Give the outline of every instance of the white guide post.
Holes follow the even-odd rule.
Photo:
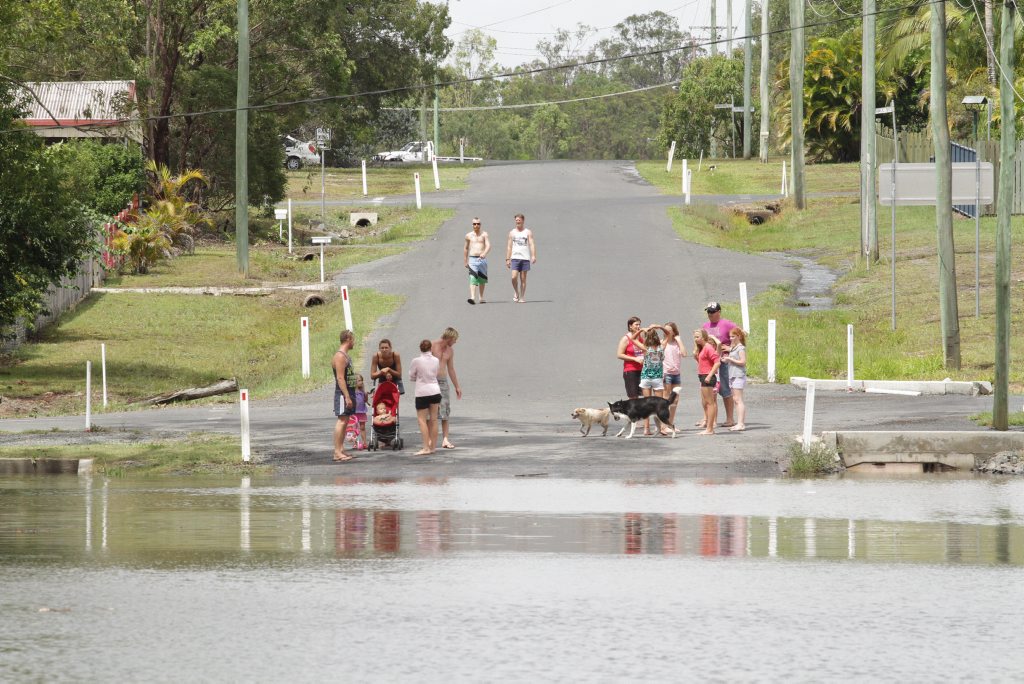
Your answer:
[[[102,383],[102,389],[103,407],[107,408],[108,404],[107,385],[106,362],[105,343],[101,343],[101,361]]]
[[[301,368],[302,376],[305,380],[310,377],[310,346],[309,323],[308,317],[300,317],[301,362]]]
[[[776,319],[768,319],[767,346],[767,381],[773,384],[776,380]]]
[[[434,180],[435,190],[440,190],[440,184],[438,168],[436,156],[432,156],[432,167]]]
[[[703,154],[703,150],[701,150],[700,153],[698,168],[698,173],[701,171],[702,167]]]
[[[806,392],[805,411],[803,429],[802,448],[804,453],[810,453],[815,392],[815,384],[813,380],[808,380],[806,388]]]
[[[460,164],[464,163],[464,139],[460,138],[459,151],[460,149],[459,155],[460,153]]]
[[[320,242],[320,282],[323,283],[325,282],[324,257],[324,243]]]
[[[86,361],[86,382],[85,399],[86,403],[85,422],[85,431],[91,431],[91,361]]]
[[[854,328],[852,324],[848,324],[847,329],[847,346],[848,350],[847,369],[847,391],[849,392],[853,391],[854,371]]]
[[[239,393],[241,425],[241,447],[242,457],[244,462],[249,462],[251,457],[250,442],[249,400],[249,393],[247,389],[240,389]]]
[[[681,190],[684,197],[684,203],[689,205],[689,189],[687,179],[688,181],[688,160],[683,158],[682,163]]]
[[[691,192],[692,190],[692,170],[688,170],[686,180],[687,189],[686,198],[686,204],[690,206],[692,198]]]
[[[354,331],[351,312],[351,308],[348,286],[341,286],[341,294],[343,302],[343,306],[346,329]]]
[[[291,254],[293,250],[292,249],[292,225],[293,221],[292,202],[291,197],[288,200],[287,212],[288,222],[288,253]]]
[[[668,154],[666,172],[671,172],[676,145],[676,141],[672,140]]]
[[[780,193],[784,198],[789,196],[786,161],[783,161],[782,171],[781,188]]]
[[[416,205],[417,209],[422,209],[421,189],[420,180],[420,176],[418,172],[414,174],[414,179],[415,191]]]
[[[361,162],[362,176],[362,192],[364,197],[368,195],[367,177],[366,166],[366,161],[364,158]]]
[[[746,282],[740,282],[739,286],[741,309],[741,313],[742,327],[745,333],[749,333],[750,327],[748,299]]]

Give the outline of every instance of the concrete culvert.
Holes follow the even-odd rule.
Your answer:
[[[764,223],[764,218],[760,216],[756,215],[752,215],[748,217],[750,225],[760,225]]]
[[[324,305],[325,301],[322,295],[316,294],[311,294],[306,297],[303,302],[303,306],[308,308],[309,307]]]
[[[301,260],[304,261],[312,261],[317,258],[317,255],[312,253],[302,255]]]
[[[370,226],[371,224],[370,220],[366,218],[361,218],[356,221],[355,226],[363,228]]]

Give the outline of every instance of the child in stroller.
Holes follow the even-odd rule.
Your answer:
[[[378,450],[380,445],[391,446],[392,450],[401,450],[404,445],[399,433],[399,390],[397,384],[385,380],[380,382],[374,392],[371,405],[373,406],[373,418],[371,422],[371,432],[368,446],[370,450]]]

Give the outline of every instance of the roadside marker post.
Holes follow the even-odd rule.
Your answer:
[[[343,302],[343,306],[346,329],[354,331],[352,319],[348,286],[341,286],[341,294]]]
[[[325,283],[324,249],[324,244],[330,244],[333,239],[329,236],[320,236],[311,238],[311,242],[314,244],[319,244],[320,248],[320,282]]]
[[[249,400],[249,393],[247,389],[241,389],[239,392],[240,401],[241,435],[241,447],[242,457],[244,462],[249,462],[251,457],[250,440]]]
[[[671,143],[668,155],[666,170],[667,174],[671,172],[676,145],[676,141],[674,139]]]
[[[780,193],[784,199],[789,196],[788,188],[787,169],[785,160],[783,160],[781,186]]]
[[[808,380],[806,388],[806,392],[805,411],[803,429],[802,449],[804,453],[810,453],[815,393],[815,384],[813,380]]]
[[[292,205],[292,201],[290,197],[288,200],[287,212],[288,224],[288,253],[291,254],[293,250],[292,249],[292,226],[293,220]]]
[[[853,392],[854,370],[854,328],[852,324],[848,324],[847,329],[847,344],[848,348],[847,371],[847,392]]]
[[[688,159],[682,159],[682,176],[681,187],[684,198],[684,204],[689,205],[690,201],[688,178]]]
[[[688,170],[686,179],[687,187],[686,205],[691,204],[692,178],[692,170]]]
[[[366,166],[366,161],[364,158],[361,162],[362,176],[362,192],[364,197],[368,195],[367,177]]]
[[[701,171],[702,167],[703,154],[703,150],[701,150],[700,153],[698,168],[698,173]]]
[[[434,181],[435,190],[440,190],[440,184],[438,168],[436,155],[432,157],[432,166]]]
[[[768,319],[767,346],[767,381],[770,383],[776,383],[776,319]]]
[[[302,377],[307,380],[310,376],[310,348],[309,321],[308,317],[300,317],[301,362],[301,367]]]
[[[745,333],[749,334],[750,330],[748,299],[746,282],[740,282],[739,287],[741,307],[741,313],[742,327]]]
[[[418,172],[414,174],[414,179],[415,191],[416,205],[417,209],[422,209],[421,189],[420,180],[420,175]]]
[[[464,146],[465,140],[464,138],[460,138],[459,148],[460,164],[464,164]]]
[[[86,361],[86,384],[85,399],[86,403],[85,420],[85,431],[91,431],[91,361]]]
[[[102,389],[103,407],[107,408],[108,404],[107,387],[106,360],[106,356],[105,343],[101,343],[101,361],[102,383]]]

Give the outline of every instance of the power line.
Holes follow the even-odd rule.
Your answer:
[[[622,60],[639,58],[727,43],[727,37],[698,43],[694,42],[683,46],[657,49],[613,57],[597,58],[581,62],[539,67],[441,82],[434,84],[420,84],[340,95],[330,95],[249,106],[244,108],[229,107],[200,111],[141,117],[129,117],[105,122],[103,127],[107,128],[138,123],[248,111],[262,111],[298,105],[345,101],[363,97],[370,97],[410,93],[437,87],[446,87],[482,81],[509,78],[616,62]],[[801,27],[785,27],[769,31],[768,36],[788,33],[799,28],[815,28],[866,16],[877,16],[927,4],[934,5],[946,0],[928,0],[923,3],[915,2],[885,9],[879,9],[874,12],[826,21],[806,23]],[[0,135],[23,132],[24,128],[0,129]],[[63,124],[50,126],[35,126],[32,130],[47,130],[63,128]],[[751,38],[758,38],[762,32],[750,33]],[[747,36],[734,36],[732,40],[744,40]]]

